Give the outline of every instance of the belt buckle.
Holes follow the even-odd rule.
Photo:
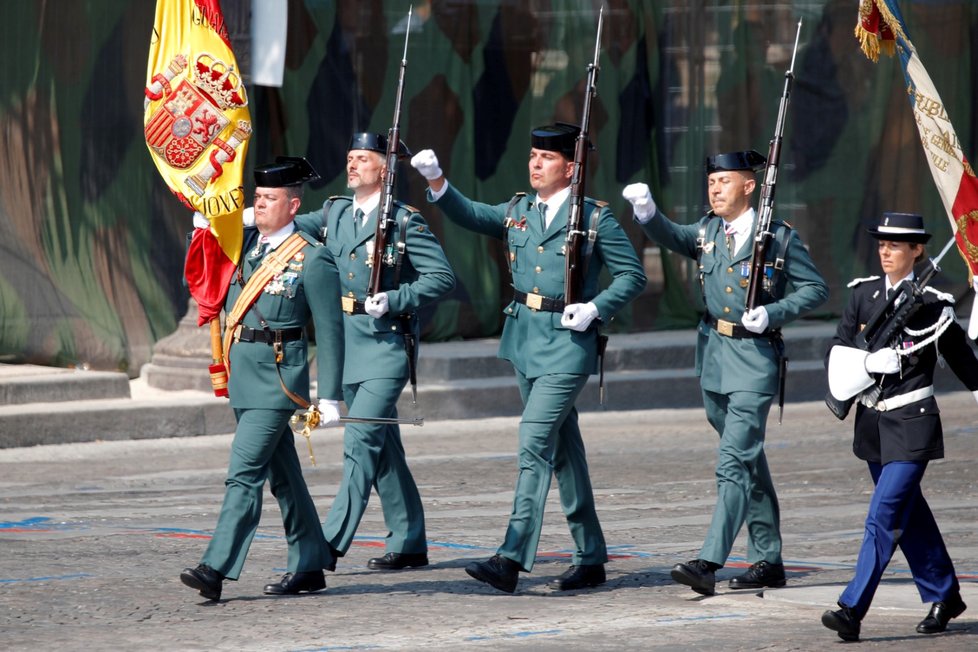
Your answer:
[[[533,310],[539,310],[542,308],[544,296],[534,293],[527,293],[526,303],[527,307]]]
[[[734,323],[726,320],[719,319],[717,322],[717,331],[721,334],[728,337],[732,337],[734,333]]]
[[[342,311],[348,314],[353,314],[355,306],[355,299],[351,297],[346,296],[342,296],[341,299]]]

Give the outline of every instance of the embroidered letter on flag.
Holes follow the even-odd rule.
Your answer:
[[[859,20],[855,31],[863,50],[870,59],[877,61],[879,51],[898,54],[907,83],[907,91],[925,155],[949,219],[958,249],[968,266],[972,281],[978,273],[978,182],[973,169],[965,156],[945,107],[913,44],[908,37],[903,19],[895,0],[860,0]]]
[[[148,60],[144,107],[144,130],[147,146],[159,171],[173,193],[188,209],[200,212],[210,221],[210,229],[195,229],[186,262],[185,273],[191,294],[199,306],[198,326],[219,317],[230,279],[240,255],[243,240],[242,213],[244,207],[243,171],[251,129],[247,95],[230,43],[219,0],[158,0]]]

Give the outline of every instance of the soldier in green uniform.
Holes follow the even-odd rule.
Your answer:
[[[246,228],[241,261],[231,282],[225,306],[232,329],[225,335],[229,375],[228,392],[238,425],[232,443],[223,504],[215,531],[199,566],[183,570],[181,581],[212,601],[220,598],[224,579],[237,580],[260,519],[263,487],[266,480],[281,509],[288,549],[287,571],[280,581],[264,587],[266,594],[288,594],[325,589],[324,570],[335,563],[320,527],[317,511],[302,475],[289,419],[309,394],[309,373],[304,328],[311,320],[315,323],[318,345],[318,388],[325,426],[339,423],[338,403],[343,355],[341,316],[333,298],[339,291],[336,269],[326,248],[310,237],[296,233],[293,220],[301,203],[302,183],[319,178],[305,159],[280,157],[276,163],[255,169],[255,227]],[[194,225],[206,227],[208,222],[198,215]]]
[[[731,589],[753,589],[785,585],[778,503],[764,451],[766,420],[779,383],[780,362],[784,356],[780,327],[826,301],[829,290],[796,232],[784,222],[772,221],[773,240],[765,266],[761,305],[745,313],[746,291],[750,275],[755,213],[750,200],[756,184],[754,172],[766,163],[764,157],[753,151],[715,155],[707,158],[708,192],[712,210],[695,224],[676,225],[657,210],[646,183],[630,184],[622,194],[633,206],[635,218],[648,236],[662,246],[697,260],[706,313],[697,327],[696,372],[699,377],[708,421],[720,436],[716,473],[718,497],[710,528],[698,559],[674,566],[671,578],[706,596],[715,594],[715,571],[724,566],[740,528],[747,522],[749,570],[728,582]]]
[[[516,590],[519,571],[529,572],[533,569],[551,478],[556,474],[562,507],[576,547],[570,568],[549,585],[561,591],[596,586],[605,582],[606,545],[596,512],[575,402],[589,375],[597,372],[598,324],[605,323],[644,289],[646,279],[635,249],[606,205],[586,198],[583,213],[585,221],[595,215],[597,236],[584,282],[582,303],[564,305],[564,249],[575,140],[579,129],[565,124],[536,128],[531,135],[529,174],[533,195],[517,194],[510,202],[494,205],[470,201],[446,180],[431,149],[420,152],[410,162],[429,182],[429,199],[435,202],[449,219],[466,228],[503,240],[507,248],[515,298],[506,308],[499,355],[514,365],[524,407],[519,429],[519,472],[511,517],[503,543],[488,561],[470,563],[465,569],[471,576],[510,594]],[[601,291],[597,280],[602,267],[606,267],[612,278],[609,286]]]
[[[298,229],[321,236],[339,268],[341,289],[329,299],[343,311],[346,356],[343,372],[343,395],[351,417],[397,417],[396,404],[408,380],[417,355],[416,345],[420,331],[417,310],[432,304],[454,288],[455,276],[436,237],[415,208],[395,201],[382,260],[381,292],[370,295],[369,283],[381,192],[385,170],[386,135],[356,132],[351,139],[347,160],[347,182],[353,197],[330,197],[320,211],[296,217]],[[327,540],[337,556],[346,554],[366,508],[372,486],[377,489],[387,529],[385,556],[370,559],[367,567],[377,570],[395,570],[428,565],[424,512],[419,491],[408,467],[398,425],[347,423],[344,435],[344,473],[338,493],[322,527]]]

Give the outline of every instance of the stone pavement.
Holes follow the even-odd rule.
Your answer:
[[[404,431],[404,443],[426,506],[431,567],[384,574],[365,569],[367,559],[382,552],[385,529],[374,497],[353,546],[322,593],[295,597],[264,597],[261,586],[283,573],[285,548],[277,506],[267,493],[262,522],[240,581],[226,584],[222,601],[210,604],[178,581],[180,569],[196,564],[217,519],[230,435],[84,443],[0,449],[0,649],[9,650],[583,650],[826,650],[843,644],[818,621],[851,576],[871,487],[865,466],[851,455],[851,421],[838,423],[819,402],[787,405],[784,425],[770,424],[767,451],[781,501],[788,587],[760,592],[733,592],[722,581],[715,597],[701,597],[668,579],[671,565],[695,557],[713,509],[715,440],[700,409],[588,412],[581,414],[600,515],[612,554],[607,584],[595,590],[564,593],[549,591],[545,583],[565,569],[570,540],[552,489],[536,567],[522,576],[515,596],[499,593],[464,574],[465,563],[492,555],[505,530],[516,472],[516,418],[429,422]],[[971,650],[978,648],[978,426],[978,407],[969,393],[940,394],[948,459],[930,465],[923,487],[954,559],[969,610],[942,635],[922,636],[913,629],[929,608],[919,602],[902,556],[896,555],[864,625],[862,649]],[[341,477],[341,432],[321,429],[314,434],[317,467],[309,466],[304,440],[297,441],[310,487],[322,514],[328,509]],[[718,578],[727,579],[745,565],[743,535]]]

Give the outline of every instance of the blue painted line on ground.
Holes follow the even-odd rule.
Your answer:
[[[20,528],[29,527],[33,527],[46,522],[50,521],[50,517],[40,517],[38,516],[25,519],[18,521],[0,521],[0,529]]]
[[[0,578],[0,584],[4,584],[24,582],[35,582],[69,580],[93,577],[93,575],[86,573],[78,573],[59,576],[44,576],[28,578]]]

